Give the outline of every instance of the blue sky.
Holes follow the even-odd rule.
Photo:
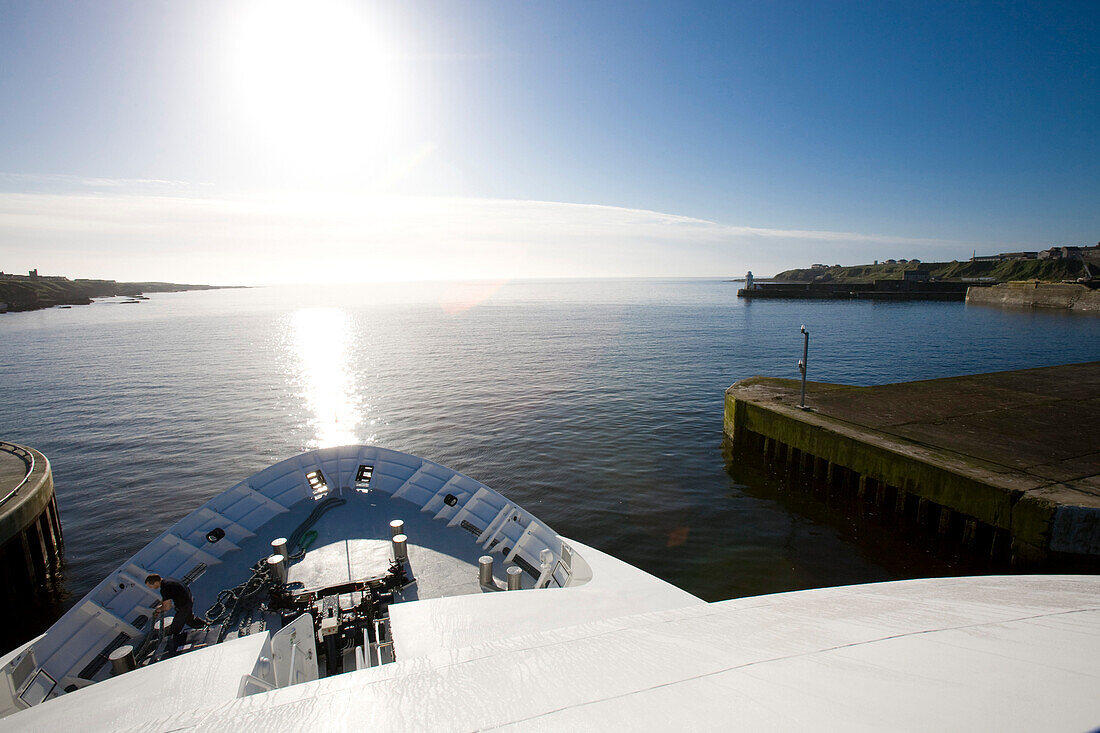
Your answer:
[[[822,262],[852,264],[890,257],[953,259],[983,252],[1100,240],[1100,3],[729,2],[725,3],[459,2],[176,2],[0,2],[0,270],[34,268],[71,275],[225,282],[282,282],[336,272],[339,278],[602,276],[730,276]]]

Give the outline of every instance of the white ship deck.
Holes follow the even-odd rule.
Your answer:
[[[415,457],[369,446],[316,451],[282,462],[219,495],[169,529],[102,582],[42,637],[0,659],[9,698],[0,728],[52,732],[78,722],[87,730],[282,730],[381,729],[389,731],[517,729],[532,730],[788,730],[794,728],[850,730],[1085,730],[1100,722],[1100,576],[1032,576],[920,580],[789,593],[710,604],[590,547],[562,538],[518,506],[472,479]],[[147,570],[182,577],[189,572],[199,611],[214,601],[220,589],[240,584],[277,537],[290,535],[321,507],[325,512],[310,528],[318,534],[288,578],[295,589],[329,588],[388,573],[391,557],[390,520],[403,519],[409,540],[407,569],[416,580],[389,599],[388,591],[331,589],[327,597],[359,624],[361,609],[380,608],[392,655],[363,655],[367,637],[327,636],[321,618],[345,620],[324,603],[290,620],[260,603],[256,608],[271,625],[233,630],[224,641],[109,678],[103,650],[144,635],[137,625],[156,596],[140,582]],[[495,581],[486,588],[478,582],[477,558],[489,552],[498,561]],[[506,564],[523,567],[523,590],[499,592]],[[338,637],[340,669],[325,677],[318,656]],[[369,486],[361,479],[366,466],[374,470]]]
[[[393,556],[390,520],[404,520],[409,558],[401,570],[416,582],[397,589],[396,602],[484,591],[479,582],[476,559],[483,555],[494,556],[498,583],[507,565],[518,565],[526,576],[520,587],[576,585],[591,577],[586,565],[549,527],[489,487],[445,467],[411,455],[370,446],[351,446],[314,451],[280,462],[216,496],[168,529],[104,580],[29,647],[7,657],[0,669],[7,684],[0,684],[0,714],[6,714],[83,689],[110,676],[109,653],[127,643],[140,652],[152,632],[151,607],[160,597],[143,583],[150,572],[189,583],[200,616],[217,602],[221,592],[246,582],[253,574],[251,568],[272,553],[271,540],[290,537],[289,554],[299,550],[295,529],[308,549],[303,559],[291,564],[287,591],[308,590],[387,576]],[[253,595],[245,602],[225,601],[232,614],[214,614],[222,628],[202,634],[201,645],[228,636],[282,627],[285,612]],[[352,609],[363,596],[353,591],[339,596],[339,608]]]
[[[21,730],[51,733],[79,719],[87,730],[232,730],[236,731],[370,729],[392,731],[555,730],[898,730],[1082,731],[1097,727],[1100,710],[1100,577],[1025,576],[919,580],[788,593],[612,618],[501,639],[245,697],[191,691],[187,681],[200,679],[217,659],[219,648],[207,649],[128,674],[3,721]],[[468,595],[447,600],[477,608],[494,600],[485,596]],[[223,647],[250,643],[246,637]]]
[[[112,677],[109,655],[121,646],[133,646],[139,666],[163,657],[166,641],[149,617],[160,596],[143,584],[148,573],[177,578],[190,585],[197,614],[213,619],[210,629],[192,632],[180,649],[192,655],[209,646],[253,634],[272,635],[306,612],[319,625],[323,616],[336,618],[341,645],[316,652],[341,661],[318,671],[322,676],[426,654],[463,644],[641,610],[658,610],[701,601],[669,584],[585,547],[603,568],[593,593],[570,594],[553,603],[560,611],[550,617],[523,602],[503,599],[535,589],[540,596],[593,584],[593,569],[582,553],[520,507],[476,480],[415,456],[369,446],[350,446],[310,452],[276,464],[218,495],[168,529],[98,585],[38,639],[0,659],[0,716],[82,692]],[[301,555],[290,562],[287,585],[273,584],[264,562],[279,537],[289,538],[288,552]],[[436,605],[451,597],[496,596],[479,619],[465,619],[451,607]],[[403,520],[408,555],[395,576],[392,520]],[[493,580],[483,585],[479,576],[479,557],[493,558]],[[518,588],[506,593],[508,568],[519,571]],[[268,670],[256,672],[255,686],[275,685]],[[252,578],[257,594],[240,590]],[[254,575],[253,566],[265,568],[262,575]]]

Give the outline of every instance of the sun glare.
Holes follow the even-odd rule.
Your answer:
[[[303,162],[322,175],[338,175],[343,168],[350,175],[364,175],[357,168],[386,153],[401,125],[404,114],[403,89],[408,88],[396,61],[396,48],[378,18],[369,15],[369,6],[337,0],[303,3],[278,0],[253,4],[240,16],[229,41],[232,50],[229,70],[234,103],[251,139],[260,143],[283,163]]]
[[[321,448],[360,442],[358,431],[361,407],[351,364],[350,344],[353,340],[352,325],[346,313],[338,308],[305,308],[294,312],[290,319],[293,338],[288,344],[296,356],[299,366],[294,378],[300,389],[300,396],[312,415],[308,423],[314,434],[308,446]]]

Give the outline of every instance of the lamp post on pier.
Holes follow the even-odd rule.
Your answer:
[[[808,409],[805,404],[806,390],[806,377],[808,353],[808,349],[809,333],[805,325],[801,325],[800,331],[804,336],[804,344],[803,357],[799,361],[798,366],[801,373],[801,397],[799,407],[804,410]]]

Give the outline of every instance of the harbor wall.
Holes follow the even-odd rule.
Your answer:
[[[0,441],[0,459],[3,463],[0,479],[0,580],[12,597],[25,591],[54,590],[59,582],[63,555],[63,539],[51,468],[47,457],[32,448]]]
[[[741,456],[754,455],[791,478],[796,475],[821,487],[826,499],[840,494],[953,540],[976,552],[1026,566],[1098,567],[1100,558],[1100,506],[1078,505],[1077,496],[1060,487],[1027,483],[957,453],[928,444],[914,443],[856,424],[797,408],[796,382],[757,377],[734,384],[725,395],[724,434]],[[815,385],[815,387],[846,389],[841,385]]]
[[[966,295],[966,303],[973,304],[1006,307],[1024,307],[1069,310],[1081,312],[1100,313],[1100,290],[1095,290],[1081,284],[1063,283],[1046,283],[1036,281],[1032,282],[1011,282],[989,287],[970,287]]]
[[[737,297],[749,299],[847,299],[892,300],[964,301],[968,285],[960,282],[929,282],[898,280],[877,280],[873,282],[853,283],[815,282],[771,282],[757,283],[751,288],[742,288],[737,291]]]

